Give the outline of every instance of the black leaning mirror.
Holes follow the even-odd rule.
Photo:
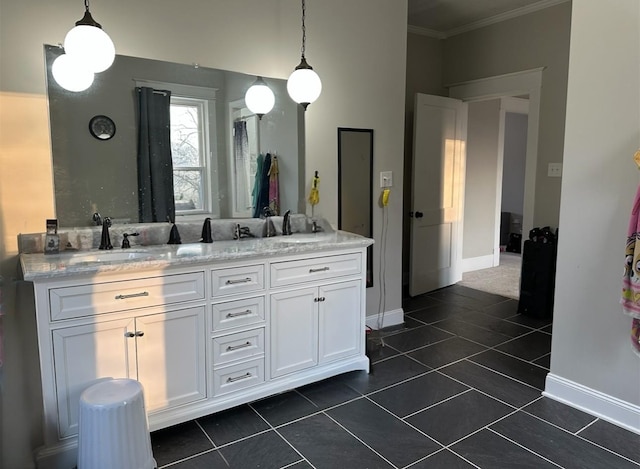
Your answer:
[[[373,237],[373,215],[372,211],[373,189],[372,181],[373,173],[373,129],[338,128],[338,229],[347,231],[371,238]],[[367,254],[367,287],[373,286],[373,246],[369,246]]]

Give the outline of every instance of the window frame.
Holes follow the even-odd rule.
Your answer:
[[[179,84],[175,83],[151,81],[142,79],[134,79],[137,87],[145,86],[160,90],[167,90],[171,92],[171,99],[187,99],[204,102],[203,122],[205,135],[202,153],[204,160],[202,205],[202,209],[176,211],[176,219],[188,220],[192,217],[199,220],[203,215],[218,219],[221,207],[216,207],[213,197],[214,178],[217,173],[219,164],[217,151],[218,139],[224,137],[218,135],[216,116],[217,115],[216,96],[219,88],[213,88]]]

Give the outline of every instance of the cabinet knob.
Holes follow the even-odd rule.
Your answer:
[[[136,337],[140,337],[144,336],[144,332],[142,331],[136,331],[135,334]]]
[[[136,335],[132,332],[126,331],[128,332],[125,332],[124,336],[128,338],[136,337],[134,336]]]

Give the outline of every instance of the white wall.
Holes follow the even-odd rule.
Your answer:
[[[640,143],[640,3],[636,0],[618,0],[611,2],[596,0],[573,0],[571,40],[560,219],[560,229],[551,360],[551,374],[547,379],[546,391],[557,398],[569,401],[640,432],[640,358],[633,353],[629,342],[630,318],[623,315],[618,301],[620,296],[626,231],[634,194],[640,178],[632,158]]]
[[[546,177],[547,163],[552,162],[562,162],[567,71],[571,9],[571,3],[567,2],[546,9],[448,38],[444,40],[443,79],[444,84],[454,84],[526,70],[544,67],[540,108],[537,169],[533,221],[534,226],[558,225],[561,178]]]
[[[504,150],[501,206],[501,210],[520,215],[520,221],[522,217],[524,202],[524,189],[528,116],[525,114],[521,114],[508,111],[505,115]]]
[[[6,278],[3,290],[6,361],[2,386],[3,464],[7,467],[29,467],[30,453],[40,441],[40,408],[37,396],[38,371],[32,310],[15,306],[17,233],[44,231],[44,219],[54,217],[52,176],[42,44],[61,42],[66,33],[83,14],[82,3],[75,0],[40,1],[0,0],[0,217],[0,274]],[[323,79],[323,94],[306,112],[306,191],[315,169],[321,173],[320,203],[315,210],[335,224],[337,219],[337,127],[374,128],[374,172],[393,170],[396,188],[403,186],[403,149],[407,0],[318,0],[307,2],[307,59]],[[91,12],[113,39],[120,54],[205,66],[285,79],[300,60],[300,3],[293,0],[186,0],[179,2],[168,0],[113,1],[91,3]],[[388,248],[386,254],[386,297],[383,302],[385,310],[401,310],[401,257],[397,246],[401,246],[402,198],[400,190],[392,192],[389,209]],[[374,273],[378,273],[382,213],[374,210]],[[373,288],[367,290],[367,311],[375,315],[382,281],[376,277]]]
[[[493,255],[495,237],[498,163],[500,107],[500,99],[491,100],[469,103],[468,108],[466,170],[465,183],[463,260]]]

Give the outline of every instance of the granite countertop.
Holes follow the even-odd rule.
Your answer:
[[[187,266],[192,264],[249,259],[253,258],[313,253],[336,249],[368,247],[375,240],[343,231],[313,233],[265,238],[248,238],[240,240],[218,241],[211,243],[195,243],[175,245],[133,246],[129,249],[114,248],[110,251],[93,250],[69,251],[56,254],[20,254],[20,263],[24,280],[30,281],[69,277],[75,275],[130,271],[159,268]]]

